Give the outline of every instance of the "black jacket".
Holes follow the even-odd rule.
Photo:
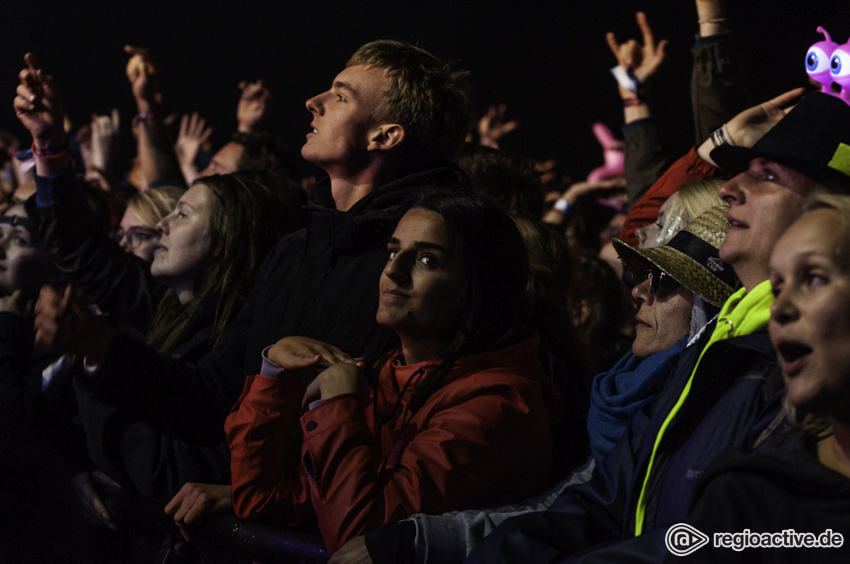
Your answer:
[[[601,461],[589,482],[566,489],[547,511],[524,515],[505,521],[471,553],[468,562],[510,562],[520,554],[533,562],[619,562],[659,562],[667,553],[663,538],[668,526],[685,520],[688,501],[696,479],[710,461],[728,447],[752,444],[778,413],[784,386],[767,333],[756,333],[717,341],[704,354],[686,402],[668,429],[659,447],[649,487],[644,533],[635,538],[635,510],[648,463],[659,429],[681,394],[704,342],[687,348],[681,357],[667,384],[655,402],[640,411],[608,457]],[[712,332],[707,329],[703,341]]]
[[[468,189],[468,178],[455,166],[447,166],[406,176],[379,188],[360,200],[347,213],[334,209],[329,185],[320,185],[313,189],[310,202],[305,208],[308,226],[283,238],[268,256],[258,270],[252,296],[225,330],[212,351],[193,363],[157,354],[141,365],[133,360],[133,342],[123,338],[116,341],[100,373],[99,389],[116,405],[145,410],[150,418],[174,436],[211,441],[221,438],[224,420],[241,392],[245,375],[259,372],[262,350],[285,336],[300,335],[317,338],[330,343],[354,356],[378,358],[382,352],[390,349],[395,336],[375,324],[379,276],[386,262],[386,244],[399,217],[401,203],[408,196],[426,187]]]
[[[751,452],[738,449],[729,451],[715,459],[698,481],[693,495],[688,522],[713,540],[716,533],[738,533],[738,539],[726,537],[720,547],[711,542],[683,560],[693,562],[843,562],[850,560],[850,479],[822,465],[814,454],[814,437],[803,432],[775,435]],[[747,531],[783,535],[768,539],[772,543],[778,541],[781,547],[743,547],[744,540],[740,533]],[[821,541],[829,541],[830,547],[787,546],[788,541],[799,542],[804,533],[811,533]],[[841,536],[842,546],[835,547],[835,532]],[[796,539],[783,532],[793,528]],[[682,560],[671,556],[667,561]]]

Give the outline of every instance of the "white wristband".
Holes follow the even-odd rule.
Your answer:
[[[555,203],[553,207],[556,210],[565,213],[569,210],[571,206],[569,202],[563,198],[559,198]]]

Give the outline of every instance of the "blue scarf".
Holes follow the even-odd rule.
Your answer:
[[[593,382],[587,425],[593,457],[597,460],[603,459],[612,449],[641,406],[657,395],[688,340],[687,335],[670,348],[651,355],[644,359],[638,358],[629,350],[610,371],[597,375]]]

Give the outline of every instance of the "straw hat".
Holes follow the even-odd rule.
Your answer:
[[[724,203],[711,208],[699,216],[665,245],[661,247],[646,249],[637,249],[618,239],[614,239],[613,243],[621,259],[625,262],[626,266],[637,278],[642,279],[642,275],[655,266],[710,304],[720,307],[736,290],[740,283],[732,267],[719,258],[718,250],[725,238],[729,224],[727,219],[728,205]]]

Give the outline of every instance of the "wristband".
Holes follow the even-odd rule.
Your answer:
[[[640,98],[638,97],[632,97],[623,99],[623,107],[632,107],[641,105],[646,103]]]
[[[727,21],[726,18],[714,18],[716,19],[704,20],[698,20],[699,25],[700,24],[713,24],[722,23]]]
[[[560,197],[555,203],[552,208],[562,213],[566,213],[571,207],[570,203],[566,200]]]
[[[44,160],[57,160],[67,156],[68,154],[68,148],[67,144],[63,149],[57,151],[49,150],[39,150],[36,146],[34,141],[31,146],[32,153],[39,159]]]
[[[145,112],[139,112],[136,117],[140,121],[149,121],[153,119],[155,115],[153,111],[149,111]]]
[[[733,146],[735,145],[730,140],[731,136],[726,135],[727,131],[723,129],[727,126],[724,124],[719,128],[712,132],[710,138],[715,148],[721,145],[726,144]]]

